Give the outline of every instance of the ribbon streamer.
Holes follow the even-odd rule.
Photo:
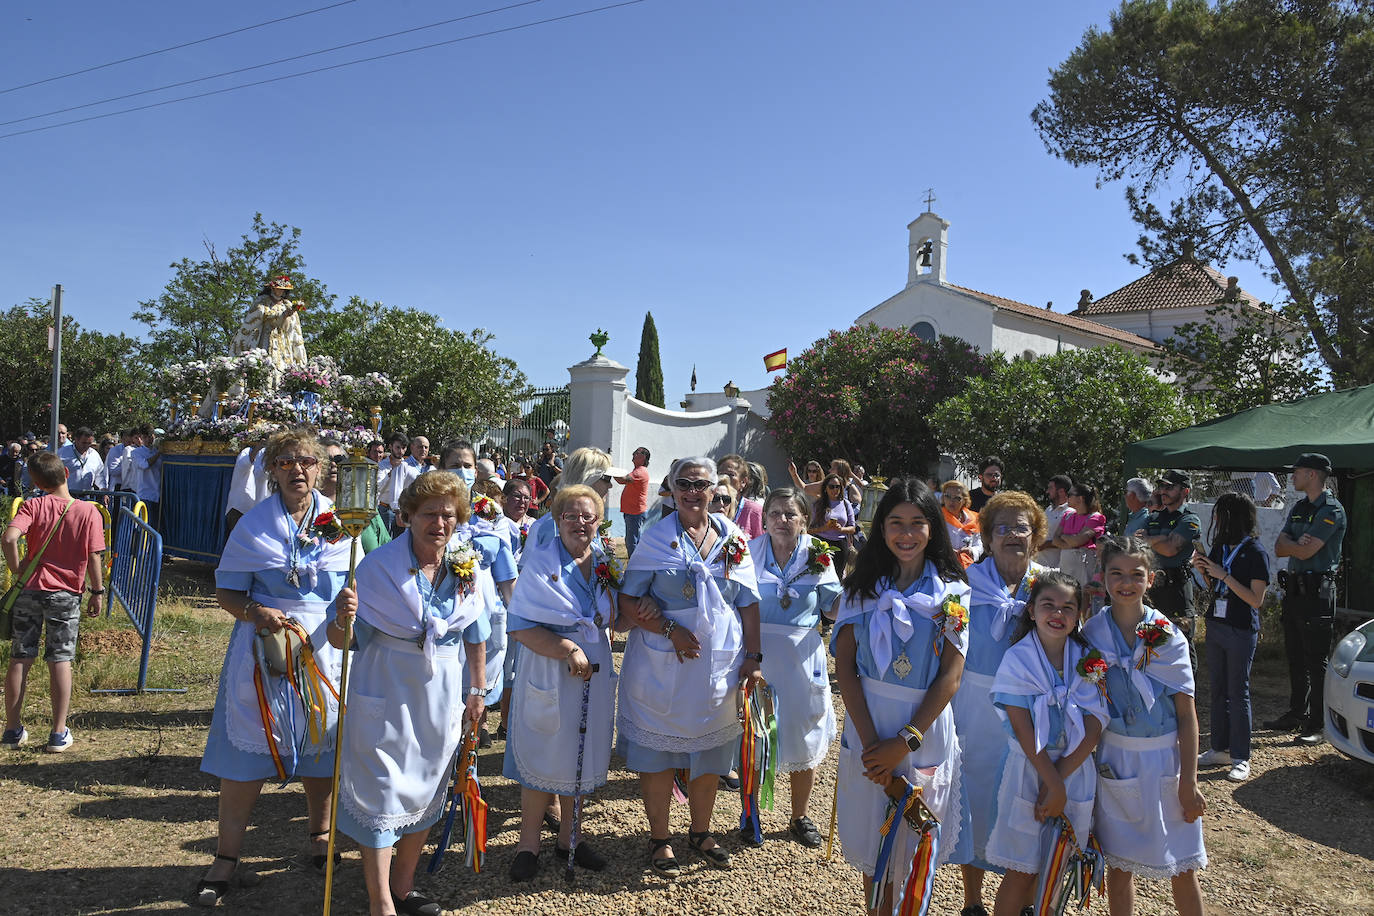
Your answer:
[[[452,839],[453,829],[461,814],[461,837],[465,845],[464,863],[479,874],[487,852],[488,806],[482,796],[480,783],[477,777],[477,732],[470,729],[464,732],[455,756],[444,827],[427,869],[430,874],[438,871]]]
[[[282,626],[288,631],[287,644],[289,650],[293,637],[301,646],[294,656],[293,663],[285,675],[274,675],[268,668],[261,641],[254,638],[253,650],[256,663],[254,670],[254,684],[267,745],[279,778],[285,783],[295,772],[301,744],[307,741],[317,747],[316,760],[320,756],[328,730],[328,709],[325,697],[326,690],[339,702],[339,696],[332,683],[319,667],[309,636],[296,620],[287,617]],[[284,765],[274,732],[277,717],[273,712],[273,700],[277,700],[288,721],[292,762],[289,769]],[[295,712],[291,692],[299,699],[306,716],[306,727],[299,743],[295,739]],[[270,691],[269,685],[278,686],[278,691]]]
[[[778,727],[775,713],[776,697],[774,689],[765,683],[757,688],[747,682],[741,686],[742,696],[739,703],[739,715],[743,730],[740,747],[741,811],[740,828],[742,833],[750,833],[756,843],[762,840],[760,809],[774,809],[778,748]]]
[[[1079,846],[1071,824],[1062,816],[1047,822],[1047,827],[1058,823],[1059,829],[1040,872],[1036,895],[1036,913],[1046,916],[1063,916],[1075,903],[1080,907],[1089,907],[1092,889],[1096,888],[1100,898],[1105,892],[1106,863],[1099,842],[1090,834],[1086,849]]]

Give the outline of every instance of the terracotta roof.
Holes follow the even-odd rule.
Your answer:
[[[1114,313],[1213,305],[1223,301],[1228,282],[1225,276],[1210,266],[1188,257],[1184,257],[1153,270],[1136,280],[1076,310],[1071,314],[1085,316]],[[1241,289],[1238,297],[1255,307],[1261,300]]]
[[[1089,334],[1141,349],[1155,349],[1157,345],[1153,341],[1135,334],[1117,329],[1092,320],[1033,306],[1028,304],[953,284],[945,284],[950,288],[958,290],[982,300],[996,308],[1003,309],[1030,319]]]

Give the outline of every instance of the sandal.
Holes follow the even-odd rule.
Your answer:
[[[196,887],[196,905],[203,907],[216,907],[227,894],[230,886],[230,878],[226,879],[213,881],[205,879],[198,880]],[[214,859],[227,861],[233,863],[236,870],[239,858],[216,854]]]
[[[712,867],[723,870],[731,869],[729,853],[718,845],[710,848],[704,848],[704,842],[710,838],[710,831],[697,832],[689,830],[688,835],[689,846],[706,860]]]
[[[673,856],[667,856],[660,858],[655,858],[654,853],[671,845],[671,838],[663,839],[650,839],[650,846],[649,863],[652,869],[659,875],[666,878],[678,878],[681,873],[679,864]]]
[[[311,860],[312,867],[323,874],[326,870],[327,857],[327,853],[316,853],[312,855]],[[330,833],[327,829],[326,831],[315,832],[310,834],[310,842],[313,843],[320,840],[327,841]],[[334,864],[337,865],[341,862],[341,854],[336,845],[334,856]]]

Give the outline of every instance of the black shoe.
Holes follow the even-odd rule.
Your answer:
[[[202,879],[197,882],[196,889],[196,905],[204,907],[215,907],[221,902],[228,892],[233,875],[228,879],[213,881]],[[235,868],[237,868],[238,858],[216,854],[215,859],[234,863]]]
[[[760,848],[764,845],[764,841],[761,835],[756,836],[753,830],[745,828],[740,830],[738,834],[740,840],[744,845],[755,848]]]
[[[1308,746],[1314,746],[1320,744],[1323,740],[1323,731],[1319,724],[1308,723],[1301,730],[1295,740],[1298,744]]]
[[[1288,731],[1298,730],[1304,723],[1304,717],[1296,713],[1289,711],[1276,719],[1264,721],[1264,727],[1271,730]]]
[[[514,882],[524,882],[532,880],[539,872],[539,863],[537,854],[529,851],[518,851],[512,863],[509,872],[509,879]]]
[[[698,832],[688,830],[688,845],[706,860],[708,864],[717,869],[726,870],[731,868],[729,853],[718,845],[710,848],[704,848],[704,842],[711,837],[709,831]]]
[[[603,871],[608,863],[606,859],[598,853],[586,842],[579,842],[573,855],[574,861],[576,865],[592,871]],[[555,845],[554,856],[566,863],[569,851]]]
[[[981,904],[974,904],[963,908],[960,913],[960,916],[989,916],[985,907]]]
[[[311,860],[312,867],[322,874],[327,872],[327,853],[317,853],[312,855]],[[322,831],[309,834],[311,843],[322,841],[327,842],[329,835],[329,831]],[[342,860],[341,854],[337,847],[337,839],[334,855],[334,862],[337,866]]]
[[[395,902],[398,912],[410,916],[441,916],[443,908],[439,903],[426,897],[418,892],[412,891],[404,898]]]
[[[547,811],[543,816],[543,824],[548,830],[556,834],[560,832],[561,824],[560,819]]]
[[[804,816],[794,819],[790,827],[790,833],[804,846],[811,848],[819,848],[824,840],[815,825],[808,817]]]
[[[492,738],[485,728],[479,729],[478,742],[479,749],[491,748],[492,744]]]
[[[496,729],[495,734],[496,740],[506,741],[507,737],[507,733],[506,726],[503,724]]]
[[[654,872],[662,877],[672,879],[680,877],[680,867],[675,858],[671,856],[655,858],[654,853],[671,844],[671,838],[666,839],[650,839],[650,865]]]
[[[741,787],[741,781],[738,776],[732,776],[727,774],[720,776],[720,782],[721,786],[731,791],[739,791]]]

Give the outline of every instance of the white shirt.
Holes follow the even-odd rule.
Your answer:
[[[138,475],[135,491],[139,500],[148,503],[160,503],[160,494],[162,467],[158,450],[145,445],[135,449],[129,461],[129,466],[125,471],[127,485],[128,470],[137,469]]]
[[[407,459],[393,466],[391,458],[387,457],[379,464],[378,481],[378,502],[394,509],[399,509],[399,497],[409,483],[419,476],[418,465]]]
[[[123,444],[117,444],[108,453],[105,464],[107,475],[107,482],[110,489],[120,489],[124,484],[124,472],[128,458],[134,447]]]
[[[107,485],[107,478],[105,466],[96,448],[90,447],[78,457],[73,443],[68,443],[59,450],[58,455],[68,469],[68,487],[72,490],[98,490],[105,489]]]
[[[1073,514],[1074,510],[1069,508],[1067,502],[1061,505],[1049,507],[1046,511],[1048,527],[1047,541],[1051,541],[1059,535],[1061,522],[1066,515]],[[1035,558],[1036,562],[1048,567],[1056,568],[1060,566],[1061,548],[1047,548],[1039,551]]]
[[[237,510],[243,515],[269,495],[268,479],[264,464],[265,448],[259,448],[255,457],[250,447],[245,447],[239,454],[236,460],[226,503],[226,513],[230,510]]]

